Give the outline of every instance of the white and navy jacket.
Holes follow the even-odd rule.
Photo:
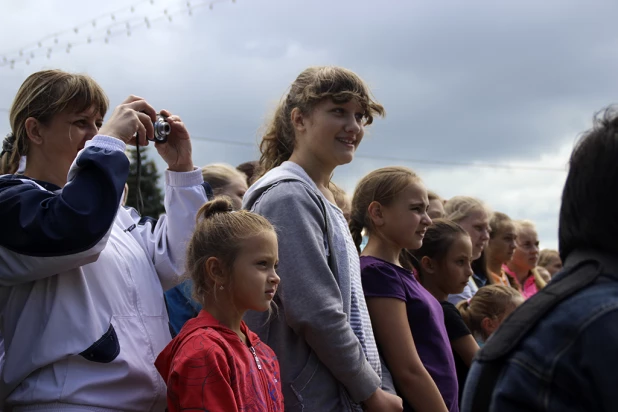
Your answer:
[[[135,211],[119,207],[129,168],[124,142],[111,137],[96,135],[79,154],[69,172],[67,185],[62,189],[20,176],[0,176],[0,294],[1,334],[4,338],[5,362],[0,381],[0,399],[15,410],[130,411],[163,411],[166,403],[166,386],[154,367],[155,358],[171,339],[163,292],[176,284],[178,274],[182,272],[186,244],[192,234],[198,209],[208,200],[209,186],[204,184],[200,169],[185,173],[166,172],[165,203],[166,214],[157,221],[142,218]]]

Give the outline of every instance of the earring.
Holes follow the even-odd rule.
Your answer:
[[[224,286],[222,285],[218,287],[220,288],[218,289],[223,290],[224,288]]]

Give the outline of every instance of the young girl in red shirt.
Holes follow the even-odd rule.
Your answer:
[[[278,263],[278,245],[274,228],[265,218],[247,211],[232,211],[232,203],[226,198],[219,198],[204,205],[198,214],[197,227],[188,245],[186,269],[193,283],[193,296],[203,307],[199,315],[185,324],[178,335],[158,356],[155,365],[167,384],[167,402],[169,412],[196,410],[229,412],[238,411],[283,411],[279,366],[275,353],[248,329],[242,318],[247,310],[265,311],[270,309],[279,281],[276,271]]]

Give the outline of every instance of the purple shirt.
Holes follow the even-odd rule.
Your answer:
[[[450,412],[458,412],[458,385],[454,359],[445,326],[443,309],[438,301],[418,282],[410,271],[377,258],[366,256],[361,256],[361,273],[364,292],[367,299],[374,297],[385,297],[399,299],[406,303],[406,310],[409,324],[419,356],[423,364],[433,379],[443,398]],[[404,398],[404,410],[409,412],[413,410]]]

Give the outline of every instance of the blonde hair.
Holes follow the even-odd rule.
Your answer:
[[[539,256],[539,260],[537,264],[537,266],[546,267],[550,263],[553,258],[557,258],[560,259],[560,256],[558,251],[557,250],[547,249],[543,249],[542,251],[541,249]]]
[[[372,228],[372,223],[368,213],[368,209],[370,204],[375,201],[380,203],[381,205],[388,206],[396,197],[400,193],[412,183],[421,180],[411,169],[403,167],[385,167],[373,171],[361,179],[356,188],[354,194],[352,201],[352,210],[350,222],[350,231],[359,254],[362,241],[362,232],[365,228],[368,234],[371,234]]]
[[[459,223],[467,218],[471,214],[478,211],[482,211],[491,217],[491,212],[487,206],[480,200],[476,198],[467,196],[455,196],[448,200],[444,205],[446,219]]]
[[[489,285],[479,289],[473,297],[469,300],[463,300],[456,305],[465,323],[473,334],[482,337],[484,340],[488,338],[482,326],[482,322],[484,318],[495,319],[499,319],[503,317],[510,305],[517,305],[518,301],[523,301],[523,297],[519,291],[511,287],[503,285]]]
[[[518,240],[520,235],[521,231],[528,229],[534,231],[538,236],[537,230],[535,225],[532,221],[528,220],[518,220],[514,222]],[[530,271],[534,279],[537,290],[543,289],[547,284],[543,277],[537,272],[536,267],[530,270]]]
[[[444,202],[444,200],[435,192],[431,190],[428,190],[428,200],[430,201],[434,200],[438,200],[442,202]]]
[[[202,174],[204,181],[208,183],[216,194],[217,190],[221,189],[230,184],[233,179],[237,178],[246,183],[247,176],[228,164],[217,163],[208,165],[202,167]]]
[[[44,124],[52,120],[54,116],[66,110],[71,110],[79,113],[94,107],[103,118],[108,108],[108,99],[101,87],[90,77],[85,75],[68,73],[60,70],[45,70],[31,74],[20,87],[12,103],[9,116],[12,133],[6,138],[12,149],[5,152],[0,159],[0,174],[14,174],[18,169],[21,157],[27,155],[29,148],[29,141],[26,129],[26,120],[31,117]]]
[[[287,94],[280,102],[268,127],[260,145],[261,156],[260,161],[260,173],[265,173],[278,166],[289,159],[295,147],[295,133],[291,119],[292,110],[298,108],[302,114],[308,115],[318,103],[329,98],[338,103],[344,103],[356,98],[364,111],[364,125],[370,125],[375,115],[384,116],[385,111],[382,105],[374,101],[367,85],[357,74],[345,68],[328,66],[311,67],[303,71],[292,84]]]
[[[221,197],[204,204],[198,212],[196,228],[188,244],[185,277],[193,280],[193,287],[192,294],[194,299],[204,307],[212,298],[216,299],[216,290],[214,281],[206,272],[205,263],[210,257],[215,257],[221,261],[229,280],[231,280],[234,262],[240,251],[242,241],[265,232],[275,233],[274,227],[263,216],[247,211],[232,211],[232,203],[227,197]]]
[[[491,217],[489,221],[489,225],[491,230],[490,234],[490,238],[495,238],[499,234],[503,232],[506,225],[510,223],[514,225],[513,220],[507,215],[503,213],[499,212],[494,212]]]

